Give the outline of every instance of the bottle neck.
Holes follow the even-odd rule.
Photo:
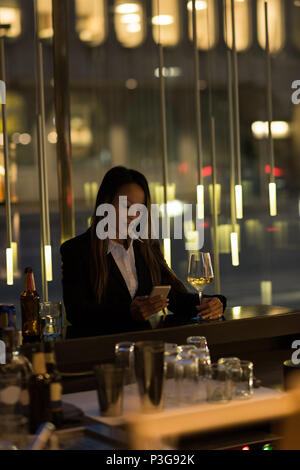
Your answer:
[[[35,285],[34,276],[32,272],[25,274],[24,287],[24,291],[27,292],[27,291],[31,292],[35,292]]]
[[[34,375],[42,375],[46,373],[46,369],[45,356],[43,352],[38,352],[33,354],[32,365],[32,371]]]
[[[47,370],[50,373],[52,373],[57,371],[57,367],[56,363],[55,356],[54,352],[47,352],[49,353],[45,353],[45,358]]]

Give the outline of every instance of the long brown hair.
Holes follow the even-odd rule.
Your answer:
[[[91,280],[94,292],[99,303],[100,303],[104,296],[109,274],[109,268],[107,256],[108,240],[102,240],[97,237],[96,230],[97,225],[102,217],[96,215],[97,206],[106,203],[112,204],[121,186],[134,183],[141,187],[145,195],[145,205],[148,211],[148,229],[150,234],[151,226],[151,200],[149,188],[147,181],[143,174],[135,170],[126,168],[121,166],[117,166],[109,170],[104,176],[97,195],[96,202],[91,224]],[[169,282],[175,283],[178,289],[186,292],[186,288],[183,284],[168,267],[164,259],[160,249],[159,242],[148,237],[140,245],[140,251],[146,263],[149,268],[153,285],[157,285],[161,283],[162,275],[163,270]]]

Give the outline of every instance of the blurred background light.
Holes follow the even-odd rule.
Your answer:
[[[285,43],[285,17],[284,0],[268,0],[268,22],[269,32],[270,52],[275,53],[281,50]],[[257,19],[258,41],[261,47],[265,50],[266,44],[265,19],[265,0],[257,0]]]
[[[105,41],[107,34],[107,9],[106,0],[75,0],[76,24],[76,30],[79,36],[80,40],[87,43],[91,46],[97,46],[101,44]]]
[[[114,22],[117,39],[125,47],[132,48],[140,46],[144,40],[146,32],[145,23],[144,9],[140,1],[130,2],[130,3],[120,0],[115,1],[115,9]]]
[[[203,50],[207,50],[213,48],[216,44],[218,40],[219,35],[218,26],[218,12],[217,5],[215,0],[208,0],[204,1],[196,1],[196,14],[197,36],[197,45],[199,49]],[[187,2],[188,16],[189,39],[192,41],[193,39],[193,31],[192,8],[192,1]]]
[[[235,0],[234,4],[235,12],[235,23],[236,43],[236,47],[237,51],[242,51],[246,50],[251,46],[252,40],[251,2],[252,0]],[[229,48],[232,48],[232,25],[231,4],[231,0],[226,0],[226,17],[224,17],[224,38]]]
[[[152,20],[153,36],[154,40],[157,44],[160,43],[164,46],[174,46],[178,44],[180,37],[179,9],[179,4],[178,0],[152,0],[152,11],[153,15]]]
[[[274,139],[281,139],[288,138],[291,134],[291,126],[288,122],[282,121],[273,121],[271,125],[272,135]],[[253,136],[258,139],[264,139],[268,137],[269,134],[268,123],[269,122],[257,121],[252,123],[251,128]]]
[[[38,22],[38,29],[39,37],[42,39],[49,39],[53,36],[52,13],[52,0],[37,0]]]

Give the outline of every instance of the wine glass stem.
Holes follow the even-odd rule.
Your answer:
[[[199,296],[199,303],[201,306],[202,301],[203,293],[201,290],[198,294]]]

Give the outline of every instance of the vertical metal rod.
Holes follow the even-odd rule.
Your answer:
[[[233,102],[232,79],[232,51],[228,48],[227,51],[227,87],[228,101],[229,123],[229,134],[230,156],[230,191],[231,213],[231,218],[232,232],[235,232],[236,226],[236,212],[235,189],[235,159],[234,136],[234,123]],[[224,4],[225,30],[225,40],[228,47],[228,33],[227,12],[228,14],[227,5],[227,0],[224,0]]]
[[[54,65],[55,107],[55,112],[57,136],[57,161],[58,183],[60,212],[61,234],[61,240],[62,242],[74,236],[75,232],[72,180],[71,146],[70,125],[70,108],[69,85],[68,52],[68,0],[52,0],[54,38],[53,39]]]
[[[236,133],[235,131],[236,144],[237,178],[237,184],[240,185],[242,184],[241,169],[241,154],[240,131],[240,122],[239,99],[239,94],[238,85],[239,81],[238,74],[238,64],[236,44],[235,19],[235,12],[234,1],[236,0],[231,0],[231,6],[232,28],[232,42],[233,64],[233,70],[234,72],[233,77],[234,95],[235,117]]]
[[[44,109],[43,70],[42,51],[39,39],[39,21],[37,5],[37,0],[34,1],[35,14],[35,60],[36,96],[37,137],[38,149],[38,168],[39,184],[40,206],[40,227],[41,249],[41,263],[42,285],[42,289],[43,301],[48,301],[48,288],[46,276],[45,245],[47,244],[47,232],[46,209],[47,204],[45,192],[45,131],[44,127],[45,123],[43,120],[45,117]]]
[[[270,183],[275,183],[274,172],[274,165],[275,167],[274,158],[274,145],[272,133],[273,112],[272,101],[272,87],[271,64],[270,46],[269,37],[268,14],[268,1],[266,0],[264,5],[265,7],[265,24],[266,46],[266,67],[267,89],[267,105],[268,127],[268,144],[269,148],[270,168]]]
[[[219,254],[218,224],[217,198],[216,191],[217,184],[216,167],[216,157],[215,134],[215,120],[213,116],[211,116],[210,126],[211,130],[211,147],[212,169],[213,195],[213,239],[214,259],[215,281],[215,289],[217,294],[220,294],[220,277]]]
[[[164,204],[167,205],[167,196],[168,174],[168,160],[167,137],[166,114],[165,89],[165,79],[163,75],[163,67],[164,63],[163,54],[163,47],[160,42],[158,46],[159,48],[159,66],[160,88],[160,96],[161,112],[162,134],[162,164],[163,174],[164,196]]]
[[[43,153],[42,151],[43,167],[43,175],[44,197],[45,225],[46,225],[45,240],[45,245],[50,245],[50,231],[49,208],[49,200],[47,172],[46,147],[46,131],[45,126],[46,122],[45,117],[45,108],[44,85],[43,58],[43,49],[42,42],[38,40],[38,56],[39,78],[39,83],[40,105],[40,109],[42,137],[42,145]]]
[[[40,222],[41,244],[41,263],[42,285],[42,289],[43,301],[48,301],[48,287],[46,277],[46,273],[45,250],[46,230],[45,215],[44,200],[45,202],[43,179],[43,163],[42,154],[43,150],[42,145],[42,124],[41,115],[37,113],[37,119],[38,133],[37,131],[38,139],[38,167],[39,181],[40,203]]]
[[[212,91],[212,60],[210,48],[209,23],[209,2],[207,2],[207,13],[206,18],[207,22],[208,44],[208,70],[209,92],[209,105],[210,127],[211,160],[212,168],[212,194],[213,200],[212,209],[212,218],[213,234],[212,239],[213,245],[214,259],[215,281],[215,290],[217,294],[220,293],[220,279],[219,256],[218,224],[218,209],[217,192],[216,194],[217,186],[217,179],[216,156],[215,131],[215,119],[213,114]]]
[[[6,219],[6,228],[7,248],[11,248],[12,238],[11,208],[10,178],[9,146],[8,145],[7,121],[6,112],[6,103],[2,103],[2,114],[3,136],[4,168],[5,166],[5,197]],[[4,42],[4,35],[0,39],[0,50],[1,72],[1,79],[6,85],[5,53]]]
[[[231,217],[232,231],[235,232],[236,226],[236,211],[235,188],[235,164],[234,141],[234,128],[233,107],[232,84],[232,68],[231,51],[227,49],[227,70],[228,92],[228,97],[229,119],[229,129],[230,151],[230,190],[231,212]]]
[[[204,158],[203,157],[202,127],[201,124],[201,102],[200,97],[199,74],[199,56],[197,42],[197,31],[196,8],[196,0],[192,0],[192,11],[193,33],[194,59],[195,99],[196,128],[197,136],[197,154],[198,176],[198,184],[203,186],[203,178],[202,171]]]
[[[208,46],[207,56],[208,60],[207,64],[208,80],[209,102],[209,115],[211,118],[213,114],[212,93],[212,56],[210,44],[210,33],[209,35],[210,29],[210,24],[209,19],[210,17],[209,12],[209,8],[210,2],[208,1],[207,0],[206,19],[207,22]]]

